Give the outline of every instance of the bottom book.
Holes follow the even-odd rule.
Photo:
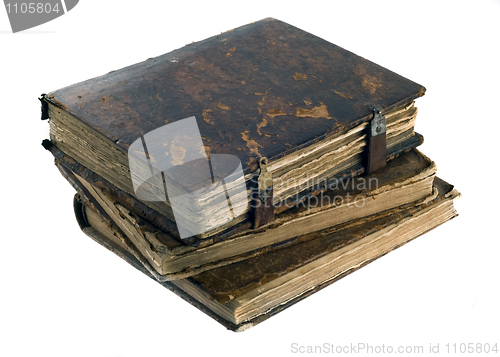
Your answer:
[[[235,263],[212,269],[184,279],[160,283],[229,329],[235,331],[243,331],[267,319],[299,301],[456,216],[453,200],[461,195],[451,185],[436,177],[433,184],[437,195],[431,200],[423,200],[420,204],[403,206],[330,228],[300,236],[284,245],[271,247],[261,254]],[[151,266],[97,202],[89,202],[76,193],[74,202],[75,214],[81,229],[90,237],[116,254],[153,279]]]

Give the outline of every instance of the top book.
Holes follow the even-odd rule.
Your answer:
[[[249,222],[252,212],[248,201],[252,191],[251,180],[266,169],[272,176],[271,199],[275,210],[283,210],[282,202],[298,202],[322,180],[366,173],[371,123],[376,107],[385,118],[383,156],[388,159],[421,143],[423,139],[413,131],[417,111],[412,101],[425,93],[424,87],[378,65],[311,34],[276,19],[266,18],[145,61],[53,92],[42,96],[42,119],[50,118],[51,143],[76,163],[99,175],[106,184],[115,187],[166,219],[176,222],[185,221],[187,232],[171,229],[168,233],[177,238],[193,237],[203,239],[228,231],[232,226]],[[182,197],[187,193],[192,196],[182,202],[173,202],[173,197]],[[222,200],[214,198],[215,191],[224,193]],[[226,215],[224,209],[229,203],[231,215]],[[202,190],[204,195],[192,195]]]

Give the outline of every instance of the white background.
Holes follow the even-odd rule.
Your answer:
[[[440,353],[446,353],[445,344],[479,342],[500,343],[499,234],[498,222],[500,115],[500,1],[307,1],[199,2],[82,0],[73,10],[58,19],[22,33],[12,35],[5,10],[0,8],[0,79],[1,161],[0,356],[229,356],[292,356],[292,342],[301,345],[368,343],[373,345],[414,346],[440,343]],[[426,137],[421,150],[438,164],[438,175],[454,185],[464,196],[455,202],[460,216],[288,309],[246,332],[234,334],[86,237],[79,229],[72,210],[73,190],[53,164],[53,157],[39,145],[48,135],[48,123],[40,120],[38,95],[109,72],[268,16],[278,18],[356,53],[427,87],[427,94],[416,102],[419,110],[416,130]]]

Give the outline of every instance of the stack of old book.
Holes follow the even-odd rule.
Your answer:
[[[417,111],[413,101],[424,94],[425,88],[399,75],[313,35],[275,19],[264,19],[148,60],[41,96],[43,119],[50,119],[50,138],[42,145],[53,153],[59,172],[78,190],[73,203],[77,220],[84,233],[230,329],[243,331],[457,215],[452,202],[459,194],[451,185],[436,177],[436,164],[415,149],[424,139],[414,131]]]

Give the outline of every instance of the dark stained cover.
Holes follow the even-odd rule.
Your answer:
[[[374,232],[393,224],[397,224],[401,219],[408,217],[431,205],[437,204],[445,199],[453,191],[453,186],[436,177],[434,184],[440,194],[433,200],[420,206],[406,205],[375,216],[364,224],[354,228],[348,227],[340,231],[326,230],[299,237],[290,245],[244,261],[215,269],[187,278],[209,297],[220,304],[224,304],[230,299],[241,295],[306,264],[346,245],[350,244]],[[142,258],[140,262],[137,258],[138,253],[123,232],[103,213],[101,208],[96,203],[97,212],[112,231],[127,243],[125,247],[115,244],[88,224],[82,217],[80,210],[89,204],[78,193],[75,197],[75,213],[81,229],[90,237],[116,254],[151,278],[155,280],[146,267],[148,263]],[[285,309],[373,261],[379,256],[353,268],[342,274],[311,289],[281,305],[272,308],[264,314],[237,325],[227,321],[194,299],[171,282],[158,282],[226,327],[231,330],[240,331],[264,321]]]
[[[425,91],[424,87],[382,67],[311,34],[278,20],[266,18],[131,66],[55,91],[45,99],[64,109],[126,150],[142,134],[181,119],[195,116],[207,151],[211,153],[236,155],[241,159],[246,174],[257,169],[257,158],[264,156],[273,160],[334,133],[353,127],[372,118],[372,108],[383,107],[382,112],[423,95]]]
[[[434,181],[434,187],[438,192],[437,197],[427,203],[416,205],[412,203],[379,213],[371,216],[365,220],[358,220],[362,223],[356,226],[349,222],[333,227],[296,237],[293,243],[280,249],[271,250],[264,254],[204,272],[187,278],[213,299],[222,304],[242,295],[294,270],[306,264],[353,243],[369,235],[390,225],[397,224],[404,218],[412,216],[425,208],[442,201],[452,192],[453,186],[437,177]]]

